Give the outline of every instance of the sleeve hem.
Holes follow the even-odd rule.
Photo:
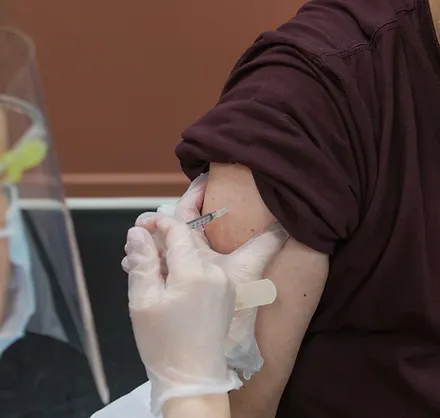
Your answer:
[[[272,199],[268,196],[266,187],[255,171],[251,170],[255,182],[259,193],[263,201],[271,213],[286,230],[290,236],[302,244],[316,251],[329,255],[334,254],[335,248],[335,244],[330,242],[326,243],[313,236],[308,227],[301,227],[301,225],[306,225],[310,222],[306,219],[295,222],[289,222],[284,214],[276,209],[276,205],[272,204]]]

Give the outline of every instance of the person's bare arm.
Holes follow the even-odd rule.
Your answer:
[[[306,247],[291,237],[281,252],[271,264],[264,276],[273,280],[277,287],[278,297],[274,304],[260,309],[257,316],[256,335],[265,362],[262,370],[258,373],[238,391],[234,391],[230,396],[232,418],[271,418],[275,416],[279,401],[293,368],[300,345],[312,316],[320,299],[327,278],[329,265],[328,256]],[[237,165],[211,164],[210,175],[203,208],[203,214],[226,206],[229,211],[226,217],[207,226],[206,233],[213,248],[221,253],[229,253],[242,245],[254,235],[275,221],[258,193],[252,174],[247,168]]]

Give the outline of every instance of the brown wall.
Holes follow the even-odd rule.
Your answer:
[[[145,196],[176,195],[182,192],[186,184],[173,153],[183,128],[203,114],[215,101],[230,69],[243,50],[264,30],[272,29],[295,14],[302,0],[224,0],[220,2],[201,0],[174,0],[153,2],[142,0],[114,1],[93,0],[15,0],[15,7],[19,12],[19,26],[34,38],[50,122],[67,192],[71,196]]]

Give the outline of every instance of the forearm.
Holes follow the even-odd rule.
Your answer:
[[[228,395],[226,394],[209,395],[194,397],[174,398],[165,403],[163,410],[163,418],[230,418],[230,408]]]

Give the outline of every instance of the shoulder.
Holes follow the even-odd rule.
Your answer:
[[[230,91],[235,85],[257,69],[265,68],[266,72],[260,72],[256,90],[260,90],[260,86],[280,77],[279,73],[287,73],[287,68],[305,74],[321,83],[325,80],[331,84],[342,77],[350,82],[357,79],[359,71],[363,73],[362,66],[380,55],[392,54],[392,46],[383,47],[379,41],[384,34],[396,38],[403,35],[399,25],[406,16],[413,14],[421,6],[422,0],[313,0],[306,3],[293,18],[275,30],[262,33],[237,62],[223,91],[221,101],[229,99],[223,95]],[[411,21],[409,25],[404,22],[405,31],[415,31],[419,29]],[[380,54],[375,54],[376,47],[380,49]],[[412,36],[407,32],[404,36]]]
[[[337,54],[345,52],[357,46],[372,43],[381,31],[397,23],[400,17],[415,10],[416,6],[415,0],[314,0],[307,3],[301,8],[296,16],[280,27],[272,35],[287,39],[299,46],[318,56],[324,54]]]
[[[260,35],[252,46],[238,63],[237,67],[263,54],[267,49],[290,47],[310,57],[318,58],[324,55],[334,55],[343,54],[359,47],[372,45],[383,31],[393,27],[401,17],[416,10],[417,6],[417,0],[313,0],[308,2],[298,11],[297,15],[274,31],[269,31]]]
[[[401,15],[415,10],[415,0],[315,0],[307,3],[301,8],[296,17],[279,28],[278,32],[296,40],[297,44],[317,55],[343,53],[358,46],[372,44],[377,36],[386,28],[398,21]]]

